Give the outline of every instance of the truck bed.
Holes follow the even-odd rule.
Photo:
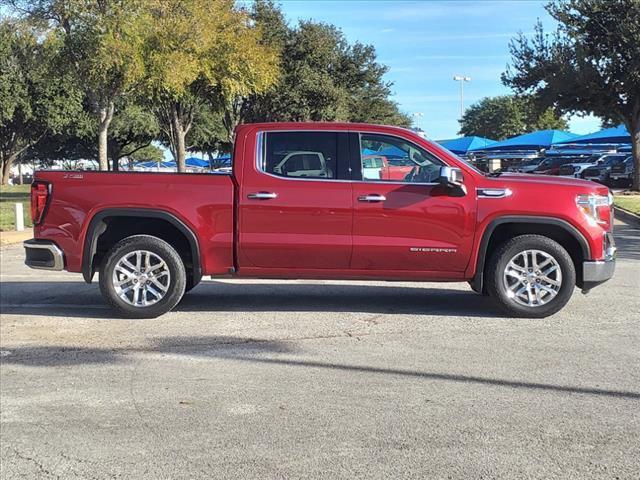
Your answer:
[[[66,270],[73,272],[81,272],[84,241],[89,224],[96,214],[110,209],[157,210],[168,212],[190,229],[197,237],[203,274],[219,274],[228,272],[233,265],[233,214],[234,182],[229,174],[193,174],[121,172],[57,171],[37,171],[34,181],[45,181],[51,184],[51,196],[43,223],[34,228],[35,238],[45,237],[55,241],[65,254]]]

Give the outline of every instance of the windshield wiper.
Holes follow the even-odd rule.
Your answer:
[[[486,174],[486,176],[491,177],[498,177],[504,172],[500,171],[493,171],[495,172],[490,172]]]

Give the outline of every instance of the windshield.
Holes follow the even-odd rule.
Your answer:
[[[620,155],[610,155],[605,157],[603,162],[602,165],[606,166],[610,166],[617,163],[622,161],[625,160],[626,156]]]

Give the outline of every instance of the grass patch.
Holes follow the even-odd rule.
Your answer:
[[[23,203],[24,222],[25,228],[32,227],[30,212],[30,185],[18,185],[10,186],[8,185],[0,187],[0,231],[10,231],[15,230],[15,203]]]
[[[640,195],[616,195],[613,203],[617,206],[634,213],[640,215]]]

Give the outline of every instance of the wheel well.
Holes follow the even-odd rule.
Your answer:
[[[195,238],[189,238],[182,224],[177,225],[169,219],[150,216],[129,216],[115,215],[113,216],[105,216],[92,223],[85,244],[85,258],[83,264],[83,271],[86,281],[90,282],[94,272],[98,271],[102,261],[107,253],[116,243],[125,238],[134,235],[150,235],[162,239],[171,245],[180,256],[185,266],[187,277],[197,283],[201,275],[197,242],[194,247]]]
[[[582,286],[583,273],[582,270],[582,264],[588,254],[585,251],[585,246],[567,229],[557,224],[516,222],[518,223],[502,223],[496,226],[490,234],[486,247],[485,254],[478,259],[478,270],[476,276],[479,272],[484,277],[484,267],[486,263],[495,249],[508,240],[519,235],[534,234],[545,236],[555,241],[565,248],[571,257],[576,271],[576,283],[578,287]],[[485,283],[483,279],[482,283],[483,287]]]

